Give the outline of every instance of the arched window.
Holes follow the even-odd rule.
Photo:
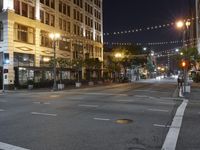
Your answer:
[[[0,22],[0,41],[3,41],[3,24],[4,23]]]

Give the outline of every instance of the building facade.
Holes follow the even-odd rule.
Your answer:
[[[6,87],[11,87],[15,84],[24,84],[30,79],[34,79],[35,82],[40,82],[40,80],[51,80],[53,72],[49,62],[53,57],[53,42],[49,37],[49,33],[59,33],[61,36],[56,45],[56,54],[57,58],[65,58],[71,60],[79,58],[97,58],[101,61],[103,61],[103,29],[102,0],[0,0],[0,53],[9,53],[9,63],[4,65],[4,68],[8,70],[8,71],[4,73],[4,83]],[[70,70],[66,69],[63,73],[63,77],[67,79],[71,79]],[[1,77],[2,79],[2,72]]]

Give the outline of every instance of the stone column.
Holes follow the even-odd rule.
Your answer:
[[[3,48],[4,53],[8,53],[9,55],[9,64],[4,64],[4,69],[8,69],[8,73],[5,73],[4,76],[4,85],[5,89],[13,89],[14,85],[15,74],[14,71],[14,52],[13,54],[14,48],[14,22],[10,20],[5,20],[3,21],[4,29],[4,42],[6,43]]]
[[[40,47],[41,39],[41,33],[40,35],[41,30],[38,28],[36,28],[35,31],[35,65],[36,67],[40,67],[40,55],[41,51]]]
[[[35,19],[39,21],[40,21],[40,0],[35,0]]]

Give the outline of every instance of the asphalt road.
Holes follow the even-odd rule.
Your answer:
[[[181,105],[181,100],[176,97],[176,83],[171,80],[166,80],[160,81],[151,80],[130,84],[123,84],[97,87],[81,89],[76,89],[57,92],[13,92],[0,95],[0,149],[11,150],[12,146],[17,146],[18,150],[22,150],[22,148],[34,150],[161,150],[170,126],[177,109]],[[124,121],[119,119],[129,119]]]

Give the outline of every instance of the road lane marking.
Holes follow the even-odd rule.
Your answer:
[[[94,120],[105,121],[110,121],[112,119],[100,118],[93,118]]]
[[[160,104],[173,105],[175,103],[163,102],[157,102]]]
[[[100,107],[97,105],[87,105],[81,104],[83,105],[79,105],[79,107],[94,107],[92,108]]]
[[[5,110],[4,109],[0,109],[0,112],[4,112]]]
[[[53,114],[45,113],[35,112],[31,112],[32,115],[37,115],[50,116],[56,117],[57,115],[58,114]]]
[[[148,92],[152,93],[156,92],[161,93],[170,93],[168,92],[161,91],[149,90],[134,90],[137,92]]]
[[[51,98],[56,98],[60,96],[61,95],[50,95]]]
[[[116,94],[110,93],[103,93],[99,92],[99,93],[92,92],[88,93],[80,92],[68,92],[66,93],[73,94],[77,94],[90,95],[98,95],[102,96],[100,95],[105,96],[130,96],[128,94],[124,94],[114,93]]]
[[[82,100],[84,98],[77,98],[75,97],[73,98],[74,97],[68,99],[77,100]]]
[[[16,146],[12,145],[0,142],[0,149],[3,150],[30,150],[28,149],[23,148]]]
[[[148,111],[161,112],[169,112],[169,110],[156,109],[148,109]]]
[[[33,104],[39,104],[50,105],[50,103],[48,102],[33,102]]]
[[[185,110],[188,104],[188,100],[184,100],[180,106],[179,106],[173,119],[173,121],[170,128],[168,132],[165,140],[161,150],[175,150],[176,148],[178,138],[180,131]]]
[[[156,127],[166,128],[170,128],[170,126],[166,125],[168,126],[165,125],[155,124],[152,125]]]
[[[136,102],[133,100],[115,100],[118,102]]]

